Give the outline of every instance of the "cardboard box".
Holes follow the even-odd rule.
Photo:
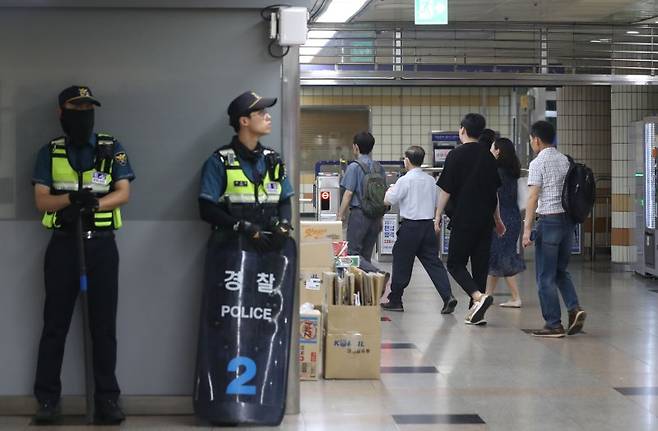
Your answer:
[[[318,309],[311,312],[304,312],[300,314],[299,352],[300,370],[300,380],[317,380],[322,374],[322,334],[323,330],[322,321],[322,314]]]
[[[334,305],[330,302],[327,302],[323,309],[324,313],[326,340],[324,351],[324,377],[330,379],[380,379],[381,335],[380,309],[378,305],[374,306],[362,306]],[[324,272],[322,276],[322,284],[327,296],[327,300],[332,302],[334,295],[334,281],[337,275],[332,272]]]
[[[311,241],[338,241],[343,239],[343,233],[342,222],[338,221],[302,221],[300,224],[301,233],[300,234],[300,242],[302,243]]]
[[[332,243],[328,241],[318,241],[316,242],[301,242],[300,247],[300,268],[304,269],[307,268],[323,268],[325,271],[330,270],[334,267],[334,260]]]
[[[325,350],[324,374],[326,379],[379,379],[380,375],[381,340],[380,306],[346,306],[328,305],[327,310],[327,330]]]
[[[314,306],[321,307],[326,303],[326,291],[325,286],[322,282],[322,274],[329,268],[300,268],[300,304],[309,303],[313,304]]]

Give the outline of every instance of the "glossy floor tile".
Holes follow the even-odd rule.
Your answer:
[[[459,303],[453,315],[440,315],[442,303],[421,266],[416,264],[412,281],[404,294],[404,313],[383,312],[381,370],[381,380],[359,381],[325,380],[301,383],[301,415],[286,417],[279,430],[327,430],[472,431],[495,430],[658,431],[658,293],[658,282],[641,278],[619,270],[605,262],[591,263],[575,259],[570,268],[583,307],[588,313],[584,334],[558,339],[538,339],[522,331],[543,326],[535,285],[532,262],[520,279],[523,309],[502,308],[497,305],[510,297],[502,282],[486,317],[488,324],[482,327],[466,326],[464,322],[468,300],[459,287],[453,283],[453,292]],[[198,427],[194,417],[177,416],[173,417],[130,417],[120,428],[177,430]],[[0,417],[0,430],[46,429],[29,427],[29,418]]]

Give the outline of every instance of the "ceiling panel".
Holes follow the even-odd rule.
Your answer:
[[[606,22],[627,23],[640,21],[652,17],[658,16],[658,0],[448,0],[449,21],[454,22],[483,21],[550,22],[572,23],[570,22]],[[379,21],[414,21],[414,0],[371,0],[364,10],[355,18],[352,22]]]

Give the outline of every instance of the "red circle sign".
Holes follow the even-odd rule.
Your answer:
[[[326,191],[322,191],[320,195],[322,200],[328,200],[330,197],[330,192]]]

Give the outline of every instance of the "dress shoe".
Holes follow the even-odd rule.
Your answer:
[[[402,303],[396,303],[392,302],[388,302],[383,304],[380,304],[381,308],[388,311],[392,311],[403,312],[404,310]]]
[[[448,301],[444,303],[444,306],[441,311],[441,314],[452,314],[458,302],[452,295]]]
[[[117,401],[111,400],[97,400],[95,406],[94,422],[97,424],[108,425],[115,425],[120,423],[125,420],[125,416]]]
[[[45,401],[40,403],[37,411],[33,418],[35,423],[40,425],[45,424],[52,424],[58,420],[61,415],[61,407],[59,401],[53,402],[49,401]]]

